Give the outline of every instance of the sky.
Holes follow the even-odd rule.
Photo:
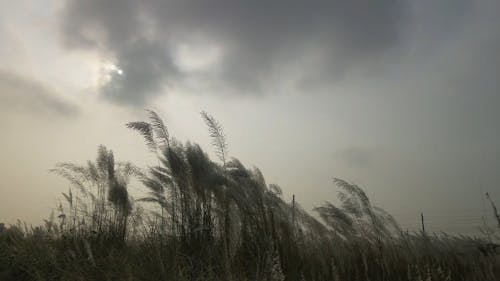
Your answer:
[[[365,190],[375,204],[392,213],[404,228],[412,230],[419,228],[420,213],[424,213],[427,230],[475,234],[484,217],[492,218],[491,210],[483,195],[486,191],[500,205],[500,52],[500,2],[495,0],[466,1],[462,0],[313,1],[175,0],[78,0],[16,1],[0,0],[0,220],[11,223],[18,219],[35,224],[48,216],[70,184],[48,171],[58,162],[82,163],[95,157],[98,145],[102,144],[113,150],[117,159],[132,162],[142,167],[154,164],[155,160],[136,133],[125,128],[126,122],[146,119],[145,109],[153,109],[164,119],[172,134],[179,140],[197,142],[213,155],[209,135],[199,113],[204,110],[216,117],[223,126],[228,139],[230,156],[240,159],[245,165],[260,167],[268,182],[279,184],[289,200],[293,193],[308,211],[328,200],[335,202],[337,189],[331,180],[336,177],[358,184]],[[129,187],[140,192],[141,186]]]

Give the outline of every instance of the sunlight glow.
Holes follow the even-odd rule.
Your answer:
[[[97,74],[96,85],[98,88],[103,86],[109,83],[115,75],[123,76],[125,74],[123,70],[119,68],[116,64],[110,61],[106,60],[99,60],[97,68]]]

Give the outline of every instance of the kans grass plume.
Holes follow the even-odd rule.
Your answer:
[[[373,205],[363,189],[355,184],[336,178],[333,183],[339,188],[338,198],[340,202],[338,206],[328,201],[314,209],[314,214],[304,210],[295,199],[289,200],[278,185],[268,184],[259,169],[245,167],[238,159],[229,157],[226,137],[219,122],[206,112],[201,112],[202,119],[206,123],[218,161],[212,161],[199,145],[189,142],[183,143],[173,137],[162,119],[154,111],[148,111],[148,119],[126,124],[144,138],[147,149],[156,155],[159,164],[141,170],[128,162],[117,162],[112,151],[103,146],[99,146],[96,161],[90,161],[83,165],[59,163],[52,171],[68,180],[73,187],[63,195],[63,200],[53,215],[40,227],[29,227],[20,223],[0,230],[0,280],[235,280],[309,281],[330,280],[500,280],[500,270],[496,249],[490,240],[473,237],[403,232],[392,216],[381,208]],[[128,193],[128,186],[132,183],[140,185],[144,191],[142,196],[135,198]],[[500,221],[496,207],[488,196],[496,217]]]

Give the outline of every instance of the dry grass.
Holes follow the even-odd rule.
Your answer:
[[[0,231],[0,280],[272,280],[399,280],[499,280],[500,266],[494,243],[486,239],[419,233],[402,233],[395,219],[382,209],[373,205],[362,189],[355,185],[339,179],[333,181],[339,188],[340,207],[328,202],[315,209],[321,221],[301,208],[297,202],[286,202],[278,185],[267,184],[259,169],[248,169],[236,159],[228,157],[226,139],[218,122],[210,115],[201,113],[207,124],[220,162],[213,162],[197,144],[188,143],[182,144],[170,136],[166,126],[156,113],[150,111],[150,120],[130,123],[128,127],[138,131],[145,139],[149,149],[158,155],[159,165],[142,170],[129,163],[116,163],[112,152],[103,147],[99,147],[97,160],[82,166],[66,163],[58,164],[53,171],[70,180],[74,188],[63,195],[65,201],[42,227],[28,228],[20,223]],[[130,176],[141,181],[147,193],[144,198],[133,198],[126,192]]]

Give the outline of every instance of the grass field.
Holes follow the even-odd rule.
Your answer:
[[[158,156],[158,166],[141,169],[130,163],[115,162],[113,153],[103,146],[99,147],[97,159],[82,165],[67,163],[57,164],[53,171],[70,181],[73,188],[63,195],[63,202],[42,226],[32,227],[21,223],[0,229],[0,280],[224,280],[266,280],[270,281],[293,280],[399,280],[440,280],[489,281],[500,280],[500,257],[496,248],[500,229],[492,229],[482,237],[471,237],[402,231],[393,217],[382,209],[373,205],[363,190],[356,185],[340,179],[333,179],[340,191],[338,197],[341,204],[337,206],[327,202],[310,213],[303,209],[295,199],[286,202],[278,185],[267,184],[260,170],[246,168],[236,159],[228,157],[226,140],[219,123],[206,112],[201,115],[207,124],[218,159],[213,162],[197,144],[179,142],[171,136],[161,119],[152,111],[147,121],[133,122],[126,125],[144,137],[148,149]],[[131,179],[139,179],[148,196],[133,198],[128,192],[127,186]],[[500,220],[493,199],[488,197],[499,224]]]

